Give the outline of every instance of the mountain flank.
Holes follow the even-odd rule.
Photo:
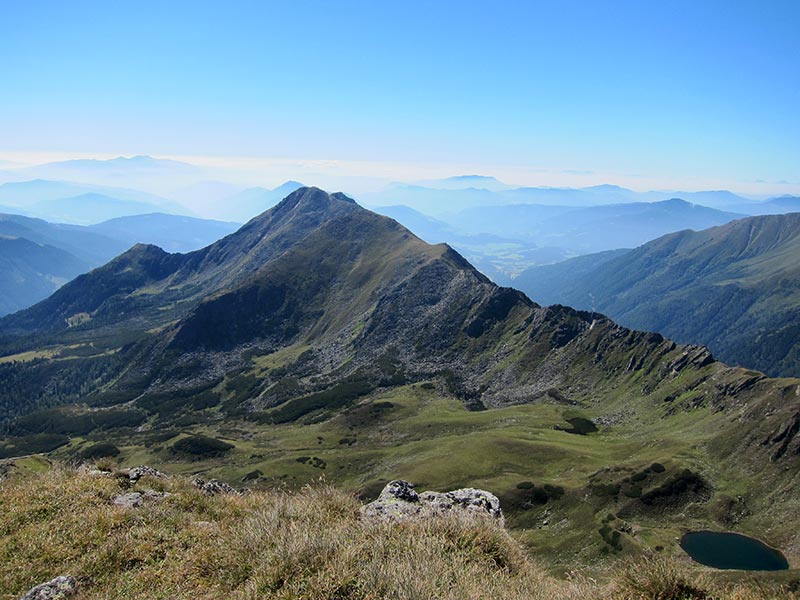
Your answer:
[[[65,251],[52,246],[39,244],[23,238],[0,236],[0,291],[0,314],[7,314],[25,306],[29,306],[47,297],[61,285],[88,269],[88,264]]]
[[[763,371],[774,376],[799,376],[800,370],[800,213],[747,218],[699,232],[683,231],[665,236],[619,256],[606,253],[582,257],[559,264],[527,270],[515,280],[515,285],[543,303],[562,303],[607,314],[626,326],[659,332],[679,341],[703,344],[709,347],[724,361]]]

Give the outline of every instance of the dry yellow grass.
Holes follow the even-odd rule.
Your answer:
[[[171,492],[166,498],[130,510],[113,506],[112,499],[128,486],[122,478],[94,477],[59,467],[46,473],[0,483],[0,600],[16,599],[32,586],[66,573],[79,579],[80,599],[199,599],[408,600],[497,598],[511,600],[612,598],[623,599],[735,598],[741,600],[778,597],[776,590],[712,590],[709,584],[667,562],[653,559],[621,568],[618,579],[603,585],[587,580],[561,581],[550,576],[530,558],[504,529],[486,520],[454,516],[395,524],[366,522],[359,518],[359,503],[349,495],[321,483],[295,493],[260,492],[244,495],[205,496],[183,479],[142,479],[133,489],[151,488]]]

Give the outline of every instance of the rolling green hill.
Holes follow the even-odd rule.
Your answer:
[[[231,235],[190,254],[169,254],[153,246],[139,245],[104,266],[73,281],[36,306],[0,320],[0,410],[7,434],[0,445],[0,457],[47,451],[70,460],[106,452],[124,464],[166,464],[171,472],[197,472],[263,487],[297,487],[322,475],[365,497],[374,496],[387,480],[401,477],[430,488],[451,489],[471,484],[497,492],[506,507],[510,524],[527,546],[558,567],[602,562],[650,548],[679,555],[676,539],[685,528],[735,527],[781,547],[793,562],[800,558],[798,532],[779,525],[798,509],[796,474],[800,465],[798,380],[775,380],[716,362],[703,347],[678,345],[658,334],[630,331],[606,318],[561,306],[541,307],[516,290],[495,286],[448,246],[426,244],[396,222],[363,209],[346,196],[303,187]]]
[[[800,376],[800,212],[784,215],[754,217],[698,232],[688,230],[665,236],[619,256],[598,254],[529,270],[515,280],[515,285],[542,303],[562,303],[607,314],[624,325],[642,330],[657,331],[679,341],[707,345],[722,361],[760,370],[775,376]]]

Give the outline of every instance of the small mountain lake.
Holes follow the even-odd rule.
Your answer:
[[[788,562],[781,552],[768,546],[759,540],[741,534],[726,532],[697,531],[687,533],[680,539],[680,546],[693,560],[704,565],[719,569],[727,569],[763,571],[785,570],[789,568]]]

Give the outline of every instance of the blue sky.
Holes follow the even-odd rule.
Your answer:
[[[0,151],[279,157],[389,163],[470,164],[488,173],[508,167],[671,181],[717,180],[734,189],[758,182],[776,192],[800,190],[800,2],[795,0],[738,2],[441,2],[437,3],[327,2],[49,2],[2,0],[0,24]]]

